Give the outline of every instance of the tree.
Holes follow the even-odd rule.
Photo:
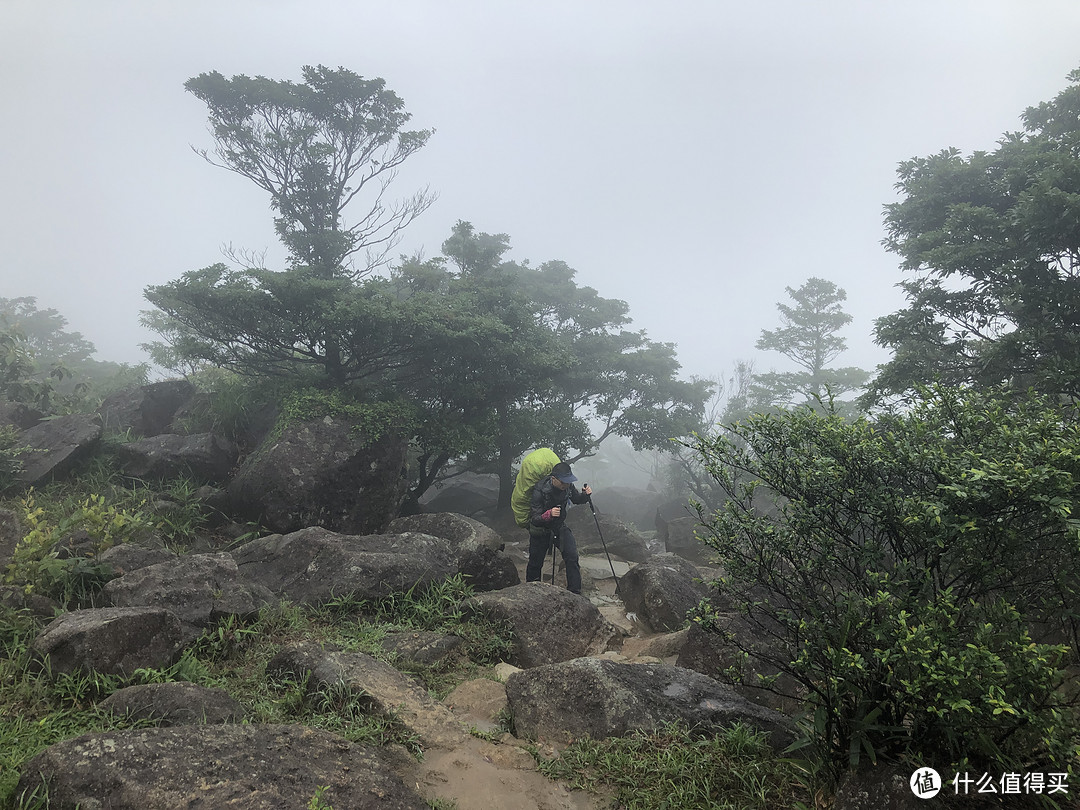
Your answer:
[[[184,87],[208,106],[212,133],[217,144],[214,161],[205,150],[199,152],[207,161],[244,176],[270,194],[276,230],[296,265],[309,267],[319,279],[339,278],[348,259],[363,248],[377,250],[360,272],[370,269],[387,255],[400,231],[431,204],[433,197],[424,191],[389,207],[383,203],[384,193],[400,165],[428,141],[431,130],[403,131],[411,116],[403,110],[403,101],[379,78],[367,80],[344,68],[332,69],[322,66],[303,66],[303,84],[241,75],[227,79],[216,71],[187,80]],[[347,226],[344,221],[345,208],[365,194],[367,210]]]
[[[444,258],[457,269],[447,271],[444,260],[406,263],[397,271],[397,280],[415,291],[438,291],[444,319],[475,326],[444,335],[421,389],[414,389],[428,412],[439,415],[437,440],[426,442],[418,488],[431,484],[455,453],[465,457],[465,468],[490,470],[500,475],[500,506],[508,507],[513,485],[513,463],[528,449],[546,444],[571,461],[590,454],[610,435],[629,437],[636,449],[662,447],[697,424],[708,390],[708,383],[681,381],[673,345],[649,341],[644,333],[623,329],[630,323],[625,302],[600,297],[594,289],[576,285],[574,270],[561,261],[548,261],[535,268],[503,259],[510,246],[508,235],[477,233],[470,223],[460,221],[443,245]],[[447,435],[446,425],[456,425],[456,431]]]
[[[96,348],[78,332],[69,332],[67,319],[54,309],[38,309],[35,297],[0,298],[0,352],[9,360],[3,363],[8,371],[19,366],[19,383],[7,386],[7,398],[34,404],[46,410],[96,407],[95,401],[121,388],[145,384],[148,371],[146,365],[131,365],[93,359]]]
[[[805,407],[737,422],[724,436],[700,437],[691,444],[729,499],[717,512],[703,516],[705,541],[717,551],[724,575],[716,585],[750,628],[732,642],[747,655],[796,680],[812,709],[811,737],[837,770],[868,757],[961,764],[956,770],[1065,770],[1080,739],[1080,723],[1063,685],[1065,666],[1075,661],[1080,580],[1080,523],[1070,513],[1080,494],[1080,426],[1063,420],[1055,404],[1034,395],[1013,401],[977,392],[940,389],[921,392],[909,412],[872,422]],[[705,613],[697,620],[721,633],[721,624]]]
[[[143,323],[163,336],[167,342],[145,346],[157,363],[170,369],[206,363],[248,374],[286,376],[314,369],[332,385],[342,386],[406,367],[412,358],[410,328],[416,321],[386,279],[364,278],[392,246],[396,235],[432,202],[432,196],[424,192],[388,209],[382,199],[397,167],[425,143],[431,132],[402,130],[409,119],[400,99],[379,79],[365,80],[350,70],[304,67],[304,84],[241,76],[226,79],[215,71],[189,80],[185,87],[208,105],[218,161],[206,159],[250,179],[270,194],[277,233],[289,251],[292,265],[281,272],[259,267],[230,268],[222,263],[189,272],[170,284],[148,287],[144,296],[160,310],[144,315]],[[359,198],[364,191],[368,211],[346,226],[344,209]],[[347,265],[362,248],[377,251],[358,271]]]
[[[857,367],[829,368],[829,364],[846,350],[846,340],[837,333],[851,321],[852,317],[843,311],[841,304],[846,300],[846,292],[830,281],[812,277],[797,289],[785,288],[794,305],[776,304],[781,316],[781,326],[774,330],[763,330],[756,344],[757,349],[779,351],[803,370],[795,372],[772,372],[755,375],[752,387],[752,398],[757,407],[763,409],[840,396],[864,385],[871,375]]]
[[[1047,393],[1074,398],[1080,395],[1080,70],[1069,75],[1070,85],[1051,101],[1028,109],[1022,116],[1024,131],[1004,134],[995,150],[963,157],[956,148],[901,163],[898,172],[901,201],[886,206],[887,247],[902,258],[902,268],[912,275],[900,284],[908,299],[907,308],[877,320],[874,340],[894,353],[873,382],[869,398],[872,402],[906,394],[916,385],[938,379],[948,384],[1007,385],[1022,390],[1031,386]]]

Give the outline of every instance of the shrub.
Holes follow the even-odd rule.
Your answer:
[[[929,389],[908,413],[847,422],[834,412],[806,408],[753,418],[729,427],[726,435],[696,438],[691,444],[730,500],[712,515],[703,515],[705,541],[719,553],[726,574],[717,582],[756,632],[756,640],[738,642],[742,651],[794,678],[809,697],[808,737],[826,756],[833,774],[863,757],[917,755],[930,764],[967,763],[990,770],[1066,770],[1075,763],[1079,726],[1064,689],[1064,668],[1075,645],[1076,598],[1080,581],[1080,522],[1070,514],[1080,492],[1080,430],[1048,402],[1033,396],[1012,400],[966,391]],[[761,490],[774,494],[763,509]]]
[[[21,585],[26,593],[36,592],[56,599],[65,604],[82,601],[106,581],[108,574],[106,567],[96,562],[96,555],[115,544],[127,541],[150,531],[153,527],[141,512],[118,508],[107,503],[102,495],[90,495],[78,503],[68,512],[57,518],[52,517],[37,503],[32,489],[22,500],[23,522],[29,530],[16,546],[5,576],[6,582]],[[91,555],[61,557],[56,544],[83,531],[92,542]]]

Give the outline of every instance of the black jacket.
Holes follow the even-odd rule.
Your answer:
[[[566,509],[568,501],[579,504],[588,502],[589,496],[579,492],[573,484],[568,485],[566,489],[560,490],[554,486],[549,475],[540,480],[533,488],[530,509],[530,524],[535,527],[546,528],[552,528],[561,525],[566,515]],[[562,507],[562,515],[558,518],[545,517],[549,510],[555,507]]]

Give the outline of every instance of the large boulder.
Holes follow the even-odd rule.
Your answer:
[[[177,410],[195,395],[195,387],[186,380],[177,379],[163,381],[116,393],[105,399],[98,411],[106,434],[128,433],[134,438],[155,436],[167,432]]]
[[[52,810],[91,810],[216,810],[229,807],[250,810],[276,810],[308,807],[320,788],[324,804],[351,810],[428,810],[429,804],[400,780],[378,750],[350,742],[337,735],[304,726],[224,724],[141,729],[86,734],[54,744],[25,763],[14,795],[18,797],[44,790]]]
[[[226,489],[228,508],[234,518],[257,521],[274,532],[287,533],[311,526],[320,526],[345,533],[364,534],[381,531],[397,513],[408,487],[405,472],[407,442],[404,437],[388,432],[378,437],[366,435],[345,419],[328,417],[291,424],[275,439],[268,438],[254,453],[247,457]]]
[[[420,498],[420,505],[426,512],[451,512],[467,515],[493,510],[497,504],[500,485],[498,476],[493,474],[461,473],[445,483],[432,488]]]
[[[513,651],[510,662],[524,668],[568,660],[605,651],[620,631],[604,618],[598,609],[587,600],[564,589],[537,582],[531,582],[498,591],[477,595],[462,604],[466,613],[509,624],[513,633]]]
[[[120,689],[98,704],[99,708],[136,720],[151,720],[162,726],[205,724],[238,723],[244,720],[244,708],[224,690],[183,682],[134,685]]]
[[[466,658],[462,651],[463,639],[459,636],[421,630],[389,631],[379,642],[382,649],[407,666],[436,666],[448,661]]]
[[[467,736],[466,730],[445,705],[434,699],[428,691],[391,666],[363,653],[324,650],[312,644],[303,644],[280,651],[265,667],[268,675],[307,683],[309,689],[344,689],[362,698],[368,712],[395,719],[420,738],[425,745],[452,747],[463,742]]]
[[[185,555],[136,569],[108,582],[103,589],[105,595],[116,607],[153,606],[170,609],[181,621],[188,637],[196,637],[206,628],[229,616],[247,617],[255,614],[263,605],[276,601],[274,595],[263,586],[239,579],[236,561],[227,553]]]
[[[53,479],[62,478],[81,462],[89,458],[96,450],[102,435],[101,419],[95,414],[71,414],[42,421],[21,433],[17,441],[17,446],[30,448],[18,456],[22,467],[17,476],[18,480],[28,485],[38,485]]]
[[[646,539],[632,526],[622,519],[611,514],[596,512],[595,516],[587,504],[576,506],[568,512],[566,523],[573,529],[579,552],[583,554],[609,554],[624,560],[643,562],[651,556]]]
[[[0,401],[0,426],[8,425],[22,431],[37,425],[44,416],[43,413],[23,403],[4,401]]]
[[[832,805],[833,810],[917,810],[935,804],[927,801],[932,795],[919,795],[914,792],[911,782],[916,772],[925,774],[924,768],[913,769],[911,765],[880,762],[874,765],[865,764],[857,769],[846,772],[841,778]],[[1015,805],[1006,804],[1004,799],[1000,804],[987,796],[988,806],[1006,807],[1011,806],[1037,806],[1036,802],[1017,799]],[[946,788],[950,793],[955,789],[948,787],[949,778],[935,780],[924,775],[923,780],[929,779],[930,784],[939,789]],[[955,802],[958,807],[967,803],[962,800]]]
[[[177,559],[178,555],[174,552],[165,548],[134,543],[122,543],[110,547],[97,555],[98,562],[106,565],[112,569],[114,577],[119,577],[141,568]]]
[[[619,582],[619,593],[628,611],[636,615],[637,620],[654,632],[668,632],[682,629],[688,622],[687,613],[697,607],[701,601],[711,597],[710,589],[700,580],[701,574],[692,563],[674,554],[665,553],[654,556],[647,562],[634,566]]]
[[[679,651],[676,664],[712,677],[724,676],[725,681],[730,680],[728,673],[734,674],[738,682],[733,687],[739,694],[760,705],[789,714],[795,714],[802,710],[805,690],[789,676],[781,674],[777,668],[766,661],[779,653],[768,648],[771,634],[754,627],[742,616],[735,614],[719,614],[714,618],[715,627],[711,630],[693,622],[687,630],[685,642]],[[759,655],[743,656],[742,649],[759,651]],[[769,688],[763,688],[767,681]]]
[[[228,477],[238,458],[238,449],[234,443],[214,433],[203,433],[185,436],[174,434],[164,434],[137,440],[116,446],[116,454],[121,470],[126,475],[134,478],[157,481],[184,476],[207,482],[222,482]]]
[[[450,542],[428,535],[414,533],[360,536],[340,534],[320,527],[313,527],[283,535],[269,535],[246,543],[231,553],[244,580],[262,585],[279,597],[301,604],[320,604],[332,598],[351,594],[360,599],[379,599],[417,587],[421,590],[454,574],[457,570]]]
[[[504,542],[497,532],[479,521],[462,515],[450,513],[424,513],[396,518],[386,527],[386,533],[421,533],[448,540],[458,570],[476,591],[498,590],[520,584],[520,574],[513,560],[503,552]]]
[[[180,620],[172,611],[157,607],[116,607],[79,610],[63,614],[47,625],[31,644],[31,650],[38,659],[47,659],[48,668],[54,673],[70,673],[81,669],[126,676],[141,668],[159,668],[171,666],[179,657],[185,637]]]
[[[449,512],[425,513],[397,518],[391,521],[384,530],[388,534],[416,532],[443,538],[451,542],[452,546],[460,552],[470,551],[485,547],[498,549],[503,545],[503,541],[497,532],[479,521],[463,515]]]
[[[794,726],[785,716],[747,701],[722,683],[690,670],[661,663],[623,663],[605,659],[582,658],[513,673],[507,680],[506,689],[518,736],[566,743],[584,737],[595,739],[624,736],[635,730],[652,730],[678,720],[697,733],[708,734],[738,722],[768,733],[771,747],[783,751],[795,738]]]
[[[696,532],[700,521],[695,517],[678,517],[658,524],[663,529],[658,529],[658,535],[663,544],[666,551],[677,555],[696,564],[705,565],[715,565],[716,552],[702,541]]]

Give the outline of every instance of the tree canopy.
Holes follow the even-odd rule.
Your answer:
[[[549,261],[537,266],[505,260],[510,237],[476,232],[471,223],[459,222],[443,245],[444,257],[424,263],[408,262],[397,270],[396,279],[410,289],[439,290],[438,304],[461,324],[472,322],[477,328],[464,329],[442,342],[417,394],[431,412],[440,414],[438,425],[458,424],[470,440],[460,447],[472,467],[497,472],[501,478],[500,503],[510,501],[513,461],[533,446],[550,446],[571,459],[590,454],[610,435],[627,436],[636,449],[666,447],[672,437],[684,435],[699,423],[709,384],[679,380],[674,346],[649,340],[645,333],[624,328],[630,323],[626,302],[601,297],[593,288],[577,285],[575,271],[562,261]],[[424,480],[431,478],[450,453],[433,447],[423,456]]]
[[[424,190],[399,203],[386,203],[383,196],[398,167],[428,141],[431,130],[403,130],[410,118],[402,101],[380,78],[366,79],[345,68],[332,69],[321,65],[302,67],[303,83],[240,75],[228,79],[216,71],[189,78],[184,87],[208,106],[212,134],[217,144],[213,159],[205,149],[198,152],[211,162],[247,178],[270,195],[276,230],[296,265],[306,266],[322,279],[336,278],[343,272],[350,257],[363,249],[374,251],[358,272],[369,270],[386,256],[399,232],[430,205],[434,197]],[[346,225],[345,208],[358,199],[366,208]]]
[[[718,511],[703,514],[705,542],[717,551],[723,575],[717,586],[750,631],[731,641],[749,656],[798,682],[813,712],[812,738],[838,771],[867,758],[903,757],[1001,772],[1028,762],[1064,771],[1080,741],[1080,724],[1062,686],[1064,666],[1075,660],[1077,601],[1080,585],[1080,524],[1071,514],[1080,492],[1080,426],[1062,419],[1056,403],[1034,396],[1005,401],[997,393],[940,389],[919,391],[911,409],[901,415],[851,419],[809,406],[750,418],[713,437],[699,437],[691,444],[728,498]],[[723,633],[722,616],[698,616],[705,626]],[[799,698],[777,681],[757,684]]]
[[[498,472],[503,487],[499,503],[508,506],[514,459],[541,443],[578,456],[591,453],[608,435],[628,436],[636,447],[659,447],[697,426],[709,385],[680,381],[674,345],[650,341],[644,332],[628,330],[627,305],[575,283],[575,271],[560,260],[533,266],[507,260],[508,235],[479,233],[468,222],[458,222],[435,260],[404,259],[383,275],[347,267],[350,257],[363,247],[385,247],[432,199],[424,193],[391,210],[383,208],[382,193],[397,167],[425,143],[431,132],[402,130],[409,117],[383,82],[320,66],[304,68],[304,84],[207,72],[187,82],[186,88],[207,104],[217,149],[210,161],[247,177],[270,194],[277,232],[291,255],[285,269],[214,264],[145,290],[154,307],[142,321],[164,339],[147,347],[155,361],[166,368],[189,371],[207,365],[258,378],[277,378],[344,391],[363,399],[403,399],[416,408],[418,462],[413,497],[431,485],[453,459],[471,468]],[[344,210],[372,180],[379,185],[369,210],[348,227]]]
[[[1008,385],[1018,389],[1031,388],[1075,398],[1080,390],[1080,70],[1069,75],[1070,85],[1052,100],[1027,109],[1023,116],[1023,131],[1004,134],[995,150],[963,156],[956,148],[901,163],[897,186],[903,199],[886,207],[887,247],[899,255],[911,277],[900,283],[909,301],[906,308],[876,321],[876,342],[894,352],[871,386],[873,400],[909,393],[913,385],[939,379],[947,384]]]
[[[768,372],[754,375],[750,390],[752,402],[760,411],[776,406],[794,405],[830,397],[837,397],[863,386],[871,375],[855,367],[829,368],[830,364],[846,350],[846,340],[837,333],[853,319],[842,309],[842,302],[846,300],[846,292],[831,281],[812,276],[797,289],[785,288],[793,304],[777,303],[782,325],[775,330],[763,330],[756,344],[757,349],[777,351],[795,363],[802,370],[793,372]]]

